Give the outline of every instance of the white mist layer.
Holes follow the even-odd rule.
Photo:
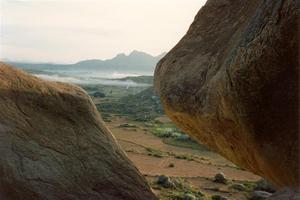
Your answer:
[[[105,78],[105,75],[98,76],[94,74],[91,76],[87,76],[86,74],[82,74],[82,76],[66,76],[55,74],[50,74],[52,75],[46,74],[32,74],[35,76],[42,79],[50,81],[61,82],[77,84],[82,85],[94,84],[105,85],[113,86],[134,87],[143,87],[150,86],[149,84],[145,84],[137,83],[133,81],[129,80],[121,81],[123,80],[118,80],[108,79],[111,78],[122,78],[130,76],[138,76],[140,75],[132,74],[113,73],[108,76],[108,74]]]

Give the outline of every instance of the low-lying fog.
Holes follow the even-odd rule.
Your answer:
[[[63,71],[46,70],[42,71],[30,72],[34,75],[39,78],[51,81],[63,82],[77,84],[82,85],[95,84],[115,86],[134,87],[142,87],[149,86],[149,84],[139,83],[137,83],[131,80],[126,80],[121,78],[130,77],[135,77],[145,75],[153,75],[150,73],[146,73],[144,72],[140,73],[118,72],[112,72],[106,71],[108,72],[86,71],[76,71],[78,70],[70,71],[72,70]]]

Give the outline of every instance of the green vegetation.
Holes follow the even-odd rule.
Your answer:
[[[247,192],[248,191],[253,191],[257,185],[257,183],[256,182],[244,181],[242,183],[245,187]]]
[[[126,96],[121,97],[121,98],[98,104],[97,107],[102,113],[114,113],[131,119],[135,121],[147,122],[153,120],[157,117],[162,115],[163,111],[162,107],[160,103],[159,97],[154,94],[153,87],[151,87],[137,93],[132,93]]]
[[[180,132],[179,133],[178,129],[174,128],[172,124],[171,126],[168,124],[158,125],[156,124],[151,130],[152,133],[158,137],[163,138],[179,138],[184,134]]]
[[[162,138],[164,143],[171,145],[203,151],[209,150],[203,145],[198,144],[197,142],[176,128],[176,126],[172,123],[162,123],[155,120],[157,117],[161,117],[164,113],[158,96],[154,92],[152,87],[144,88],[140,87],[136,88],[128,88],[117,86],[88,85],[87,85],[82,86],[90,95],[99,94],[103,94],[96,103],[97,108],[101,113],[102,117],[105,122],[111,122],[112,115],[123,116],[131,120],[139,122],[143,122],[148,131],[149,131],[156,136]],[[130,80],[143,83],[154,81],[152,76],[141,76],[139,77],[128,77],[123,80]]]
[[[103,120],[106,122],[111,122],[112,120],[111,121],[112,116],[108,113],[102,113],[102,115],[101,115]]]
[[[168,153],[165,153],[159,150],[158,150],[151,148],[146,148],[147,151],[149,156],[153,156],[156,157],[161,158],[168,155]]]
[[[83,86],[86,91],[91,95],[100,93],[105,95],[105,97],[99,98],[100,102],[96,102],[96,106],[101,113],[104,121],[111,122],[112,114],[123,116],[131,120],[139,122],[144,122],[149,131],[153,134],[158,137],[163,138],[163,142],[170,145],[193,149],[198,150],[205,151],[208,149],[204,146],[199,144],[192,139],[187,135],[177,129],[173,123],[161,123],[154,120],[164,114],[160,100],[158,96],[153,92],[153,87],[145,88],[126,88],[118,86],[111,86],[91,85]],[[128,79],[145,83],[151,80],[152,81],[153,77],[149,76],[143,76],[139,77],[128,77],[124,79]]]
[[[93,95],[93,97],[99,98],[103,98],[107,96],[102,92],[95,92],[91,95]]]
[[[176,153],[175,158],[179,159],[183,159],[186,160],[191,161],[195,160],[193,155],[191,154],[177,154]]]
[[[177,169],[179,166],[174,158],[182,160],[210,165],[219,166],[210,162],[212,161],[202,155],[210,151],[203,145],[199,144],[193,139],[178,129],[164,114],[159,97],[153,92],[153,87],[145,88],[141,87],[137,88],[128,88],[117,86],[90,86],[85,86],[85,88],[92,97],[97,92],[104,93],[98,97],[93,97],[95,103],[101,114],[104,121],[111,122],[117,115],[126,118],[122,124],[118,124],[120,128],[134,130],[142,130],[159,138],[165,143],[169,145],[197,150],[202,152],[199,154],[195,153],[173,152],[159,149],[159,147],[155,148],[140,145],[138,150],[131,148],[125,150],[131,153],[152,156],[159,160],[163,158],[171,158],[169,162],[165,163],[165,167]],[[159,192],[159,198],[162,200],[190,200],[188,199],[207,200],[217,199],[220,197],[211,195],[206,196],[192,187],[187,181],[189,179],[169,177],[170,183],[162,185],[154,181],[150,182],[152,188]],[[245,182],[229,180],[225,190],[214,185],[205,189],[215,193],[230,192],[234,193],[238,192],[249,193],[256,187],[256,183],[250,182]],[[126,79],[121,81],[131,80],[129,81],[136,81],[137,77]],[[146,83],[146,78],[144,76],[145,80],[140,80],[140,83]],[[238,169],[238,167],[226,165],[225,166]]]
[[[204,145],[202,145],[193,140],[184,141],[172,138],[167,138],[163,139],[164,140],[162,141],[166,144],[179,147],[188,148],[195,150],[204,151],[209,151],[209,149]]]
[[[118,127],[123,128],[137,128],[137,126],[133,124],[131,124],[125,123],[127,124],[122,124]]]
[[[158,158],[167,157],[167,156],[172,157],[179,159],[181,159],[191,161],[197,161],[199,158],[196,156],[192,154],[179,154],[171,152],[164,152],[157,149],[151,148],[152,147],[148,147],[146,148],[148,156],[153,156]],[[173,166],[171,167],[174,167],[174,163]]]
[[[119,79],[116,80],[126,81],[131,81],[141,84],[147,84],[152,85],[153,83],[153,76],[139,76],[135,77],[127,77]],[[113,79],[115,80],[117,79]]]
[[[182,132],[178,129],[176,127],[173,123],[163,123],[165,124],[157,123],[153,124],[147,123],[147,126],[151,128],[149,129],[154,135],[158,137],[163,138],[163,142],[170,145],[177,146],[185,148],[189,148],[202,151],[208,151],[207,147],[198,143],[187,135]]]
[[[147,87],[131,87],[115,86],[111,86],[95,84],[96,85],[89,84],[91,85],[81,85],[81,86],[90,96],[94,96],[93,94],[97,93],[95,92],[100,92],[104,94],[106,98],[105,99],[110,101],[113,100],[117,100],[121,98],[129,95],[133,95],[137,94],[145,89]]]

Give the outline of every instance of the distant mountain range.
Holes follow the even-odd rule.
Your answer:
[[[64,64],[34,63],[10,62],[5,62],[22,69],[29,70],[39,71],[40,70],[80,70],[88,71],[86,70],[96,71],[100,70],[103,71],[136,72],[141,72],[146,71],[153,72],[157,63],[161,58],[165,56],[166,53],[163,53],[157,56],[153,56],[144,52],[137,51],[133,51],[128,55],[123,54],[119,54],[111,59],[103,60],[97,59],[89,60],[85,60],[78,62],[74,64]]]

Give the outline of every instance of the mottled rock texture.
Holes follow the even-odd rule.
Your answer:
[[[89,96],[81,88],[65,84],[44,81],[0,63],[0,194],[1,200],[127,200],[156,199],[143,177],[128,159],[104,124]]]
[[[298,189],[287,188],[283,188],[283,189],[277,192],[270,197],[266,199],[268,200],[300,200],[300,190]]]
[[[214,149],[233,162],[255,173],[265,177],[277,186],[299,186],[299,23],[299,0],[208,0],[206,4],[199,12],[187,33],[177,45],[159,62],[155,72],[155,87],[161,98],[166,112],[175,123],[190,135]]]

